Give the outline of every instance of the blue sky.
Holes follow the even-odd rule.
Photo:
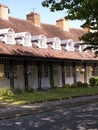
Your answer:
[[[65,15],[65,11],[54,12],[50,12],[49,8],[42,7],[41,2],[44,0],[0,0],[0,3],[5,4],[9,7],[10,11],[10,14],[8,15],[18,18],[26,19],[26,14],[30,13],[30,12],[34,11],[40,14],[41,16],[41,22],[44,23],[54,24],[55,26],[56,22],[55,21],[60,18],[64,17]],[[81,21],[70,21],[70,27],[74,27],[79,28],[82,23]]]

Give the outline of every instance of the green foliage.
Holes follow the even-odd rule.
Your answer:
[[[70,88],[71,87],[70,84],[66,84],[61,87],[65,88]]]
[[[77,83],[72,83],[71,86],[71,88],[76,88],[77,87]]]
[[[52,86],[51,89],[57,89],[59,87],[56,86]]]
[[[9,88],[0,88],[0,96],[8,96],[11,92]]]
[[[96,86],[98,86],[98,77],[96,77]]]
[[[79,87],[83,87],[83,83],[81,81],[77,81],[79,82],[76,82],[78,88]]]
[[[78,88],[88,87],[88,84],[86,83],[82,83],[81,81],[77,81],[79,82],[76,82]]]
[[[82,83],[82,87],[87,88],[85,87],[89,87],[90,86],[86,83]]]
[[[91,77],[90,79],[89,77],[89,83],[91,87],[95,86],[96,84],[96,78],[95,77]]]
[[[31,93],[35,90],[31,87],[28,87],[26,90],[26,92]]]
[[[13,92],[19,94],[21,94],[23,90],[19,88],[15,88]]]
[[[81,88],[88,87],[88,84],[86,83],[82,83],[81,81],[77,81],[79,82],[74,83],[70,85],[71,84],[66,84],[61,87],[66,88],[77,88],[75,87]]]
[[[84,28],[88,28],[89,31],[93,30],[93,33],[89,32],[84,35],[79,39],[85,42],[83,43],[89,45],[86,49],[91,49],[95,50],[95,54],[97,54],[98,53],[97,49],[98,51],[98,0],[59,0],[61,1],[55,0],[43,0],[42,5],[42,6],[47,7],[51,10],[49,11],[59,11],[63,10],[67,12],[64,14],[66,14],[65,18],[67,19],[74,20],[80,20],[84,21],[84,24],[80,26],[82,26]]]
[[[35,91],[31,93],[25,92],[27,91],[23,91],[20,93],[9,93],[8,96],[0,96],[0,102],[10,103],[15,104],[25,104],[39,102],[54,100],[62,99],[67,98],[80,96],[85,95],[94,94],[98,94],[98,87],[83,88],[79,88],[77,87],[75,88],[64,88],[50,89],[46,92],[47,91]]]

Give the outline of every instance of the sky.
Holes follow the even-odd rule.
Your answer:
[[[64,11],[50,12],[49,8],[43,7],[41,4],[41,2],[44,0],[0,0],[0,3],[3,4],[4,4],[8,6],[10,10],[10,14],[9,15],[13,17],[24,19],[26,19],[26,15],[33,11],[40,14],[42,24],[43,23],[51,24],[55,25],[56,24],[56,20],[57,20],[64,17],[66,12]],[[83,22],[79,21],[70,21],[69,24],[70,27],[80,28],[80,27]]]

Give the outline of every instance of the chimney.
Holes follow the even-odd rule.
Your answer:
[[[40,26],[40,15],[38,13],[32,12],[31,13],[26,15],[27,16],[27,20],[33,23],[34,25],[39,26]]]
[[[5,20],[9,20],[8,14],[8,10],[9,10],[7,6],[2,4],[0,4],[0,18]]]
[[[64,19],[66,18],[60,18],[62,19],[58,19],[56,22],[56,26],[61,28],[65,31],[69,31],[69,20]]]

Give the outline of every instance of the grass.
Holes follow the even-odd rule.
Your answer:
[[[7,104],[5,103],[18,104],[26,104],[40,102],[51,100],[59,100],[68,98],[80,96],[87,95],[91,95],[98,94],[98,87],[94,87],[90,88],[61,88],[51,89],[47,91],[43,92],[45,91],[35,91],[31,93],[25,92],[20,93],[22,94],[14,93],[9,93],[8,95],[0,96],[0,103],[4,103]]]

